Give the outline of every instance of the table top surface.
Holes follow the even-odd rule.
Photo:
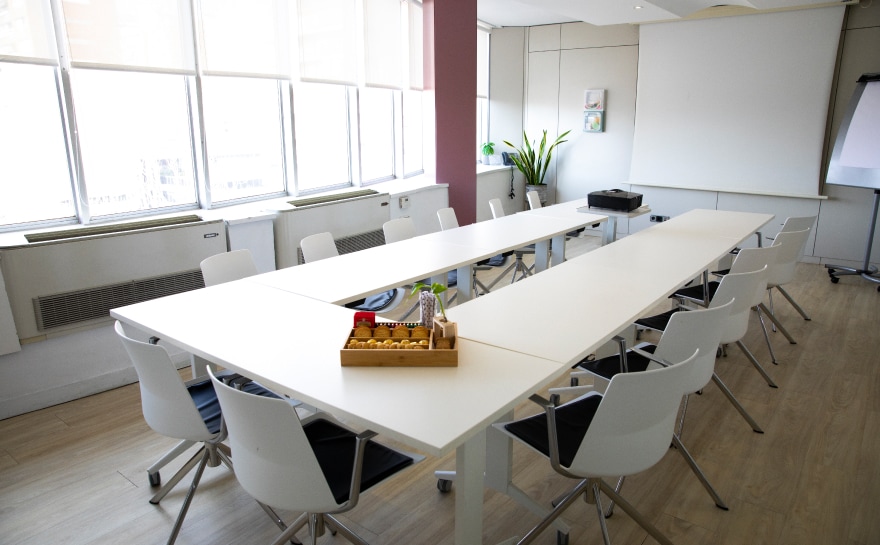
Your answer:
[[[677,218],[644,230],[575,258],[532,277],[447,310],[448,318],[457,323],[460,336],[480,342],[550,359],[570,366],[589,354],[655,305],[666,298],[688,280],[696,277],[753,232],[772,219],[773,215],[741,213],[735,215],[698,213],[683,215],[681,222],[689,226],[696,217],[706,229],[697,230],[681,229]],[[730,228],[717,235],[723,222]]]
[[[250,277],[246,280],[305,295],[330,303],[343,304],[358,300],[372,294],[436,276],[496,255],[508,251],[555,237],[586,224],[605,221],[606,216],[570,213],[567,217],[549,215],[545,216],[520,213],[443,231],[436,232],[335,257]]]
[[[245,374],[272,389],[325,410],[346,421],[370,429],[431,455],[442,456],[513,408],[515,404],[566,371],[556,362],[460,338],[458,367],[342,367],[339,357],[353,322],[354,311],[256,283],[232,282],[115,309],[111,315],[221,366]]]

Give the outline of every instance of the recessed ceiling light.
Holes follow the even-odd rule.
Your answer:
[[[632,8],[638,10],[643,8],[643,6],[639,5],[637,5]]]

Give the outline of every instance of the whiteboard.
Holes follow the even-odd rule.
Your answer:
[[[835,7],[646,25],[640,27],[640,47],[635,130],[630,181],[635,184],[736,192],[818,196],[827,113],[844,7]]]
[[[839,129],[829,164],[827,183],[839,185],[870,188],[880,190],[880,74],[862,75],[859,80]]]

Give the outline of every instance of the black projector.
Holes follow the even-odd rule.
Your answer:
[[[611,189],[588,193],[588,206],[592,207],[629,212],[639,208],[642,204],[642,195],[638,193],[629,192],[618,189]]]

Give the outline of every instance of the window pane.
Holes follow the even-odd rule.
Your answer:
[[[345,86],[323,84],[309,84],[303,83],[294,88],[294,106],[296,139],[297,189],[301,191],[351,183],[349,172],[349,158],[348,117]]]
[[[423,170],[423,112],[422,93],[418,91],[404,91],[402,100],[403,106],[403,153],[404,175],[416,173]]]
[[[86,187],[92,216],[97,216],[154,209],[170,206],[196,204],[188,110],[184,77],[170,75],[92,70],[74,70],[71,75]]]
[[[69,41],[72,63],[95,63],[109,65],[194,70],[194,58],[192,44],[189,2],[185,0],[62,0],[63,13]]]
[[[32,59],[57,61],[57,49],[54,44],[54,34],[51,15],[48,2],[44,0],[33,0],[26,2],[4,0],[0,2],[0,54]]]
[[[50,67],[0,63],[0,196],[0,225],[73,217],[75,213],[73,203],[72,190],[54,70]]]
[[[245,78],[207,78],[203,79],[203,100],[211,196],[212,203],[274,193],[284,192],[284,185],[281,116],[277,81]]]
[[[393,91],[385,89],[365,89],[359,89],[359,105],[361,180],[365,182],[393,177],[394,173],[394,136],[393,125],[394,121],[393,98]]]

